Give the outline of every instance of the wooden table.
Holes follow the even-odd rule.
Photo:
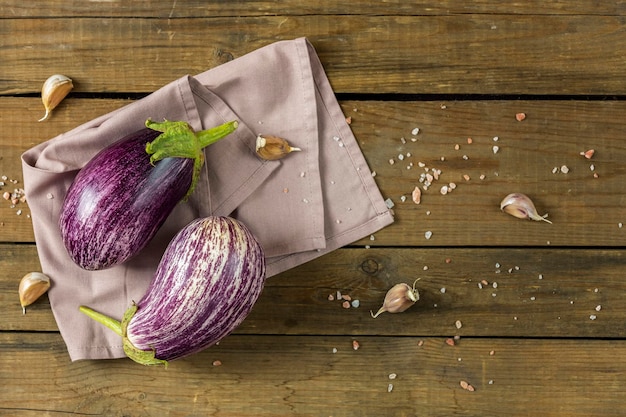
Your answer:
[[[58,0],[31,1],[4,0],[0,8],[0,175],[7,177],[2,193],[22,184],[20,154],[30,147],[143,96],[182,75],[198,73],[278,40],[307,36],[316,49],[384,196],[395,203],[396,223],[373,236],[270,279],[264,293],[242,326],[218,346],[171,364],[168,369],[142,367],[126,359],[71,362],[45,296],[22,315],[17,296],[19,278],[40,268],[27,204],[0,203],[0,416],[94,415],[103,416],[486,416],[521,415],[556,416],[625,415],[626,353],[625,251],[626,111],[626,6],[623,2],[569,1],[494,2],[417,1],[355,2],[346,0],[205,2],[200,0],[143,2]],[[44,79],[55,72],[73,77],[76,88],[45,123],[36,123],[43,113],[39,92]],[[404,313],[371,318],[389,288],[399,282],[411,283],[419,277],[420,302]],[[516,219],[499,211],[500,200],[510,192],[526,192],[554,224]],[[425,168],[441,169],[441,176],[422,196],[421,204],[412,203],[411,194]],[[360,307],[347,309],[327,298],[338,291],[360,301]],[[444,196],[439,188],[452,182],[457,187]],[[579,153],[594,148],[591,160]],[[475,391],[461,387],[465,380]]]

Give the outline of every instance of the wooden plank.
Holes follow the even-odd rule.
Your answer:
[[[84,2],[79,0],[66,0],[34,1],[27,4],[16,0],[4,0],[0,8],[0,17],[9,18],[18,17],[97,17],[105,15],[112,17],[145,17],[160,18],[237,16],[292,15],[314,14],[321,15],[372,15],[423,15],[478,14],[487,13],[548,15],[553,14],[626,15],[625,5],[620,2],[598,2],[590,0],[572,2],[563,0],[547,2],[537,1],[527,1],[522,4],[481,0],[464,3],[456,1],[440,1],[424,0],[409,2],[398,0],[380,2],[361,2],[357,5],[350,0],[321,0],[313,2],[303,2],[299,0],[284,0],[278,9],[274,1],[244,1],[230,2],[227,7],[222,2],[208,2],[200,0],[190,0],[183,3],[168,1],[156,1],[126,2],[113,0]]]
[[[504,409],[509,416],[527,416],[530,407],[541,416],[620,416],[626,413],[622,390],[626,363],[615,359],[626,356],[626,344],[622,341],[547,340],[540,342],[524,339],[463,339],[452,348],[441,338],[359,337],[360,349],[352,350],[352,337],[230,336],[219,345],[189,358],[170,363],[168,369],[143,367],[127,360],[69,362],[58,334],[0,333],[0,381],[3,391],[0,413],[14,416],[67,415],[272,416],[295,415],[336,416],[340,415],[421,416],[501,416]],[[471,393],[460,386],[462,380],[475,388]],[[213,366],[215,360],[221,361],[221,366]]]
[[[363,335],[415,336],[558,337],[620,338],[624,336],[623,319],[626,313],[622,295],[626,290],[623,274],[626,263],[626,252],[621,250],[514,249],[508,248],[486,249],[342,249],[269,279],[262,295],[249,316],[236,332],[240,334]],[[22,315],[17,296],[18,280],[26,273],[39,268],[34,245],[0,245],[0,316],[0,330],[30,330],[57,331],[46,296],[29,308],[26,315]],[[384,314],[375,319],[370,316],[370,310],[376,311],[381,305],[387,290],[399,282],[413,283],[416,278],[421,300],[404,314]],[[361,301],[358,308],[343,309],[341,301],[327,299],[330,294],[336,297],[337,290]],[[461,320],[462,327],[457,330],[455,322]]]
[[[337,93],[472,94],[578,94],[620,95],[626,92],[622,75],[626,72],[626,63],[619,52],[626,48],[626,29],[621,16],[464,14],[443,16],[271,16],[224,18],[167,18],[157,19],[89,18],[3,19],[0,31],[4,72],[0,84],[0,94],[37,93],[50,73],[63,73],[76,80],[76,92],[89,93],[116,92],[149,92],[180,76],[198,73],[278,40],[307,36],[317,49]]]
[[[384,197],[394,201],[395,224],[377,233],[374,240],[365,237],[358,245],[431,246],[584,246],[623,247],[626,242],[626,230],[618,226],[626,222],[623,207],[626,202],[624,194],[626,148],[624,141],[626,103],[617,100],[603,101],[475,101],[417,101],[413,102],[351,101],[342,102],[344,113],[352,118],[352,127]],[[20,154],[30,147],[131,101],[67,98],[48,123],[36,123],[42,109],[38,98],[0,98],[0,121],[4,128],[0,142],[3,152],[0,161],[0,174],[22,181]],[[34,240],[27,207],[10,208],[6,201],[0,199],[0,242],[30,242]],[[499,202],[509,192],[523,192],[531,196],[541,214],[547,213],[554,224],[528,222],[500,213]],[[424,169],[419,166],[420,162],[427,168],[442,170],[440,179],[424,192],[420,206],[411,202],[411,192],[420,182]],[[447,195],[440,195],[440,188],[452,182],[458,187]],[[592,160],[587,160],[579,153],[591,148],[597,150]],[[514,115],[524,111],[528,117],[522,122],[517,122]],[[566,174],[552,172],[564,165],[571,170]],[[421,129],[413,143],[411,132],[416,127]],[[424,239],[427,231],[433,232],[432,239]],[[21,216],[15,215],[18,208],[24,209]],[[470,146],[467,142],[468,136],[474,140]],[[495,155],[492,146],[500,146]]]

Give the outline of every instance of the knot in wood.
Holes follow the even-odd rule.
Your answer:
[[[377,261],[371,258],[367,258],[362,262],[361,267],[362,271],[369,275],[374,275],[378,272],[379,268],[379,265]]]

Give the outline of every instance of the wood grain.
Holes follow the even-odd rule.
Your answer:
[[[534,246],[583,247],[587,246],[620,247],[626,245],[626,229],[618,227],[625,222],[623,185],[626,180],[626,146],[622,138],[626,125],[622,116],[626,111],[624,101],[564,101],[473,100],[469,101],[342,101],[345,116],[352,117],[352,127],[383,195],[395,203],[396,224],[377,233],[373,240],[367,237],[356,244],[376,246]],[[47,123],[34,122],[41,109],[37,98],[5,98],[0,98],[0,122],[5,127],[0,142],[3,152],[0,162],[0,174],[22,181],[20,155],[28,148],[132,101],[126,100],[67,99]],[[0,200],[0,241],[33,242],[32,227],[25,205],[12,208],[6,201]],[[553,225],[519,220],[499,211],[500,200],[510,192],[523,192],[531,196],[541,214],[548,213]],[[442,170],[440,179],[422,193],[422,203],[415,206],[410,197],[415,186],[424,187],[420,180],[426,168]],[[454,182],[458,188],[446,195],[441,195],[440,188]],[[590,161],[579,153],[589,149],[597,151]],[[517,112],[526,112],[527,119],[520,123],[514,118]],[[569,168],[567,175],[559,172],[563,164]],[[416,126],[421,131],[415,137],[410,134]],[[431,230],[433,237],[427,240],[424,235]],[[494,155],[493,146],[500,149]],[[15,214],[21,207],[22,215]]]
[[[434,248],[374,249],[342,249],[269,279],[265,289],[251,313],[235,333],[244,334],[433,336],[528,337],[555,337],[622,338],[624,327],[615,325],[626,313],[622,295],[626,290],[623,274],[626,263],[625,250],[517,249],[504,248],[486,249],[438,249]],[[19,280],[25,273],[38,269],[35,245],[0,245],[0,250],[5,255],[0,261],[0,315],[5,318],[0,324],[0,330],[27,330],[57,331],[46,296],[30,307],[23,316],[16,293]],[[374,320],[369,312],[378,310],[388,289],[400,282],[412,283],[418,278],[420,300],[404,314],[383,314]],[[359,308],[345,309],[337,298],[337,291],[360,301]],[[462,327],[457,330],[455,322],[461,320]],[[336,299],[330,302],[329,294]]]
[[[308,37],[315,47],[337,93],[350,93],[560,95],[623,95],[626,91],[622,78],[626,65],[620,53],[626,46],[626,32],[622,16],[576,15],[525,15],[464,14],[439,16],[334,16],[320,15],[189,18],[89,18],[3,19],[0,28],[4,73],[0,83],[0,94],[36,93],[51,72],[65,74],[75,80],[75,91],[82,93],[146,93],[186,74],[196,74],[273,42],[300,37]]]
[[[416,15],[439,15],[496,13],[500,14],[525,15],[626,15],[626,8],[622,2],[599,2],[591,0],[577,1],[558,0],[549,2],[530,0],[522,3],[494,2],[487,0],[476,0],[469,3],[462,3],[452,0],[420,0],[409,2],[398,0],[390,0],[383,2],[361,2],[357,5],[351,0],[320,0],[313,2],[305,2],[297,0],[285,0],[279,5],[275,2],[262,0],[229,2],[226,8],[223,2],[208,2],[200,0],[174,1],[160,1],[150,0],[129,3],[118,0],[92,1],[87,3],[80,0],[35,0],[27,4],[16,0],[5,0],[0,8],[0,17],[10,18],[18,16],[25,17],[99,17],[103,15],[128,18],[145,17],[157,18],[200,17],[225,17],[283,15]]]
[[[626,355],[625,343],[605,340],[582,344],[577,340],[536,341],[524,339],[462,339],[453,347],[446,344],[444,338],[319,336],[315,337],[281,336],[230,336],[217,346],[186,359],[171,363],[168,369],[143,367],[128,360],[69,362],[60,338],[56,334],[0,333],[0,382],[4,388],[0,413],[15,416],[63,415],[152,416],[278,416],[295,415],[318,416],[399,416],[416,415],[501,416],[503,411],[512,416],[528,415],[529,407],[542,416],[593,416],[601,408],[605,416],[620,416],[625,412],[622,394],[624,363],[615,359]],[[29,364],[30,372],[15,373],[15,362]],[[474,387],[473,393],[460,387],[464,380]],[[353,339],[361,344],[356,352],[352,347]],[[212,365],[218,359],[222,366]]]

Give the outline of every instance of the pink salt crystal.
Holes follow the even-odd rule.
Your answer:
[[[595,152],[595,150],[594,149],[590,149],[588,150],[580,153],[587,159],[591,159],[593,156]]]
[[[420,204],[421,200],[421,192],[420,188],[416,186],[413,191],[412,194],[412,199],[415,204]]]

